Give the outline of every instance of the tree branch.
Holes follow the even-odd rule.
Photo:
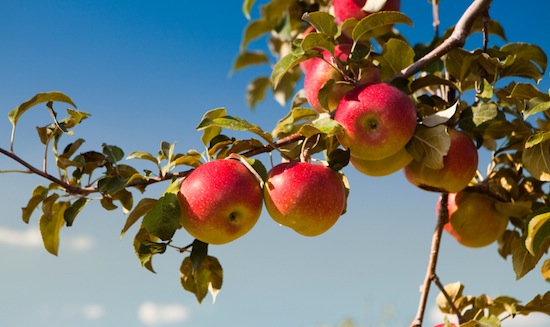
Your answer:
[[[423,57],[404,69],[394,77],[398,77],[402,76],[407,78],[412,76],[423,69],[436,60],[440,58],[454,48],[461,47],[465,44],[466,39],[476,18],[480,15],[484,14],[493,0],[474,0],[464,13],[457,23],[450,37],[446,39],[438,46]]]

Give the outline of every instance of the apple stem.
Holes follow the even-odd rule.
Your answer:
[[[411,327],[421,327],[426,309],[427,301],[432,281],[436,278],[436,269],[442,234],[444,225],[447,223],[449,215],[447,206],[448,204],[448,193],[442,193],[441,196],[440,209],[437,216],[437,224],[433,235],[430,256],[426,274],[424,282],[421,288],[421,296],[416,317],[411,324]]]

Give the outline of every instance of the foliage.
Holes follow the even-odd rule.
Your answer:
[[[180,268],[181,283],[184,289],[195,294],[200,303],[209,291],[215,298],[222,285],[222,269],[218,260],[207,253],[208,245],[197,240],[181,248],[172,244],[173,235],[180,232],[177,192],[182,179],[205,161],[236,156],[248,158],[249,167],[265,180],[265,168],[255,156],[276,150],[285,160],[300,160],[306,151],[337,171],[348,164],[349,154],[340,145],[336,137],[343,128],[331,118],[331,113],[311,110],[298,87],[303,74],[299,64],[312,58],[321,58],[322,49],[333,53],[337,43],[352,42],[352,52],[340,71],[352,85],[364,69],[373,66],[379,68],[382,79],[398,87],[413,98],[417,107],[418,125],[414,136],[406,148],[413,158],[434,169],[439,169],[451,143],[445,128],[451,126],[459,128],[475,140],[480,151],[489,151],[493,156],[485,177],[480,173],[468,189],[486,194],[498,201],[497,209],[510,218],[509,228],[498,242],[498,253],[504,258],[510,257],[517,279],[522,278],[541,262],[541,277],[550,281],[550,259],[544,259],[550,245],[550,205],[547,191],[550,171],[550,95],[536,87],[547,69],[547,57],[539,46],[523,43],[509,43],[497,47],[484,42],[479,49],[464,49],[465,40],[477,31],[506,40],[503,27],[486,16],[489,0],[475,0],[472,5],[482,9],[471,13],[441,36],[437,35],[426,44],[411,44],[398,32],[399,24],[414,25],[404,12],[378,12],[360,20],[350,19],[338,26],[330,12],[331,0],[273,0],[260,7],[260,17],[249,22],[244,31],[241,49],[232,69],[240,70],[253,65],[265,65],[270,73],[256,78],[247,86],[247,101],[252,108],[263,100],[269,90],[281,105],[289,105],[289,112],[278,121],[270,133],[241,118],[228,114],[225,108],[217,108],[205,113],[197,127],[206,150],[202,153],[192,150],[177,154],[174,144],[162,142],[156,155],[141,150],[127,154],[116,145],[105,144],[97,151],[78,152],[85,140],[79,139],[60,149],[61,138],[86,120],[90,115],[77,109],[70,97],[60,92],[40,93],[11,110],[7,117],[13,125],[10,150],[0,149],[0,153],[18,162],[31,172],[46,179],[48,184],[36,186],[22,212],[22,220],[27,224],[40,205],[39,224],[46,250],[56,256],[60,245],[59,234],[61,228],[73,226],[78,215],[93,198],[98,199],[105,210],[121,209],[128,214],[121,231],[121,237],[136,223],[141,223],[134,240],[135,252],[142,265],[153,273],[152,257],[174,247],[185,255]],[[550,314],[550,293],[540,294],[523,306],[518,300],[504,296],[492,299],[485,295],[463,296],[463,285],[452,284],[443,288],[437,302],[442,312],[459,316],[463,326],[499,326],[502,319],[536,311]],[[43,103],[52,115],[53,123],[37,129],[39,141],[46,147],[45,155],[55,157],[57,176],[45,165],[40,169],[32,166],[14,153],[15,131],[19,118]],[[148,186],[165,180],[170,185],[158,198],[143,197],[134,205],[134,190],[145,193]],[[54,108],[56,101],[70,104],[66,117],[59,119]],[[140,172],[128,163],[129,159],[145,161],[152,168]],[[248,48],[255,39],[266,39],[270,51]],[[243,14],[251,20],[255,2],[248,0],[243,3]],[[318,97],[326,97],[335,83],[326,83]],[[379,27],[393,25],[394,29],[382,35],[374,33]],[[463,29],[465,38],[456,43],[452,37],[458,29]],[[233,135],[251,135],[238,138]]]

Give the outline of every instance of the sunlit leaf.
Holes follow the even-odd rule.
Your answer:
[[[454,115],[456,113],[459,102],[457,100],[457,102],[448,108],[444,110],[439,111],[429,116],[422,119],[422,124],[427,127],[434,127],[443,124],[447,123]]]
[[[46,187],[42,186],[37,186],[33,191],[31,197],[28,202],[26,206],[22,208],[22,219],[25,223],[29,223],[30,218],[33,212],[36,208],[46,197],[48,189]]]
[[[394,38],[392,38],[384,45],[381,56],[377,56],[377,60],[380,60],[381,72],[381,76],[382,80],[386,79],[394,75],[410,65],[414,62],[414,51],[407,42]]]
[[[492,102],[480,102],[478,105],[472,106],[472,111],[473,115],[472,120],[476,126],[478,126],[486,122],[496,118],[498,114],[498,108],[496,104]]]
[[[179,182],[173,182],[158,201],[148,211],[143,219],[143,226],[148,232],[164,241],[170,240],[173,236],[176,230],[180,228],[180,209],[177,197],[177,193],[179,189]]]
[[[534,213],[530,218],[527,230],[527,236],[525,240],[526,249],[534,256],[538,254],[543,243],[546,239],[550,238],[550,208],[546,208],[543,213],[539,210]]]
[[[267,56],[264,52],[258,51],[246,51],[239,54],[234,63],[232,70],[236,71],[248,66],[253,65],[257,65],[270,62]]]
[[[450,137],[446,130],[446,125],[438,125],[438,126],[430,128],[422,126],[418,126],[413,137],[407,146],[407,150],[415,160],[429,168],[434,169],[439,169],[443,168],[443,158],[447,153],[450,147],[451,142]]]
[[[512,241],[511,248],[512,246],[512,262],[514,270],[516,275],[516,279],[520,279],[533,269],[537,264],[541,257],[542,253],[538,254],[537,256],[533,256],[525,247],[525,245],[519,237],[515,237]]]
[[[529,314],[533,312],[540,312],[545,314],[550,315],[550,291],[545,292],[547,293],[537,295],[530,301],[526,305],[522,307],[519,313],[525,315]]]
[[[209,290],[213,297],[213,301],[215,301],[215,297],[218,293],[222,286],[223,278],[223,271],[219,262],[215,257],[207,256],[202,263],[200,267],[197,271],[194,270],[192,261],[189,256],[184,259],[180,268],[180,280],[183,288],[195,295],[200,304]]]
[[[378,28],[384,26],[396,24],[405,24],[410,26],[414,25],[411,19],[403,13],[395,11],[389,12],[376,12],[369,15],[362,19],[355,27],[352,32],[352,36],[353,40],[357,41],[369,35],[369,33]]]
[[[120,236],[121,239],[128,229],[143,216],[149,212],[156,204],[159,200],[158,199],[144,198],[139,201],[139,202],[134,209],[130,213],[122,230]]]
[[[250,15],[250,11],[253,6],[255,2],[255,0],[244,0],[242,10],[245,17],[246,17],[249,21],[251,17]]]
[[[214,118],[204,118],[197,127],[197,131],[198,130],[214,127],[225,128],[231,130],[244,131],[248,131],[256,134],[260,136],[270,143],[273,139],[270,133],[264,132],[258,125],[252,124],[241,118],[232,116],[221,116]]]
[[[67,103],[75,107],[76,106],[70,97],[69,97],[63,93],[54,91],[55,92],[51,92],[39,93],[30,99],[26,101],[10,111],[8,115],[8,118],[14,127],[22,114],[32,107],[38,104],[51,101],[56,102],[62,102]]]
[[[248,84],[246,93],[246,97],[247,103],[249,107],[254,108],[256,104],[264,100],[266,92],[271,86],[271,80],[267,77],[263,76],[261,77],[255,78],[252,82]]]
[[[147,152],[141,151],[136,151],[138,152],[133,152],[129,155],[128,155],[126,159],[138,159],[147,160],[152,162],[156,164],[158,164],[158,160],[151,154]]]
[[[303,20],[309,23],[319,32],[327,35],[333,37],[335,36],[338,30],[335,20],[333,16],[325,12],[317,11],[318,12],[305,13],[302,17]]]
[[[76,217],[88,202],[90,200],[86,198],[80,198],[75,201],[65,210],[64,215],[64,219],[66,223],[67,227],[71,227]]]
[[[452,299],[453,303],[462,297],[464,286],[460,282],[456,282],[444,286],[445,291],[449,296]],[[436,303],[442,313],[449,314],[454,314],[452,306],[448,302],[444,295],[440,292],[436,298]]]
[[[164,252],[166,248],[166,245],[156,243],[159,239],[147,232],[145,228],[141,227],[134,238],[133,244],[135,252],[143,267],[154,273],[155,273],[152,265],[152,261],[153,255]]]
[[[531,44],[525,43],[510,43],[501,47],[500,50],[503,52],[515,55],[517,58],[521,58],[536,63],[540,67],[540,71],[543,72],[547,69],[547,63],[548,59],[544,51],[539,46]]]
[[[541,267],[541,274],[544,279],[548,282],[550,282],[550,259],[547,259],[543,264]]]
[[[204,145],[208,146],[208,145],[213,138],[220,134],[222,128],[218,126],[214,125],[203,129],[203,134],[201,139]],[[199,125],[200,126],[202,122],[225,116],[226,114],[226,108],[216,108],[205,113]]]
[[[282,79],[288,71],[300,63],[310,58],[302,54],[298,54],[291,52],[283,57],[277,62],[273,68],[270,80],[273,88],[277,88]]]
[[[40,218],[39,225],[45,249],[52,254],[57,256],[60,242],[60,231],[65,223],[64,216],[64,211],[69,207],[69,202],[56,202],[60,195],[54,194],[43,201],[42,210],[43,208],[43,213]]]
[[[550,181],[550,141],[544,139],[544,141],[537,143],[534,145],[523,150],[522,157],[522,161],[525,168],[532,176],[541,181]]]

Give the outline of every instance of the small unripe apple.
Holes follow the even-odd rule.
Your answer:
[[[458,193],[450,193],[448,196],[448,203],[449,221],[443,228],[461,244],[465,246],[477,248],[487,246],[498,240],[504,233],[508,224],[508,218],[500,213],[495,206],[496,201],[484,194],[472,192],[463,191]],[[436,215],[439,211],[440,207],[440,200],[438,200],[436,207]]]
[[[306,97],[312,108],[319,112],[335,110],[339,102],[344,96],[347,93],[353,89],[354,85],[347,83],[338,83],[346,80],[341,72],[329,63],[332,60],[330,52],[326,50],[322,52],[324,58],[315,58],[307,60],[308,66],[304,80],[304,88]],[[378,68],[372,66],[364,68],[358,82],[359,84],[380,82],[380,74]],[[341,44],[335,46],[334,53],[334,60],[344,63],[350,55],[352,44]],[[322,88],[329,80],[333,80],[337,83],[331,89],[328,99],[328,108],[323,108],[320,103],[319,98],[319,92]]]
[[[263,201],[262,191],[258,180],[254,174],[239,161],[231,159],[215,160],[204,164],[196,168],[182,181],[178,198],[181,210],[181,225],[194,237],[203,242],[211,244],[222,244],[230,242],[242,236],[251,230],[258,220],[261,213]]]
[[[317,236],[329,230],[336,222],[343,212],[346,200],[345,187],[339,174],[326,166],[307,162],[290,162],[277,165],[269,171],[267,181],[264,186],[264,199],[267,211],[276,222],[284,226],[290,227],[298,233],[305,236]]]
[[[408,181],[422,189],[430,191],[455,193],[460,191],[467,187],[470,182],[476,175],[478,163],[478,152],[471,138],[464,133],[450,128],[448,131],[451,141],[450,147],[447,154],[443,158],[443,168],[439,169],[432,169],[422,164],[418,161],[413,161],[405,167],[404,172]]]
[[[410,163],[414,158],[403,148],[403,149],[392,155],[386,158],[378,160],[366,160],[357,158],[353,156],[350,157],[350,162],[355,169],[364,174],[370,176],[376,177],[389,175],[403,168]]]
[[[416,107],[412,99],[406,94],[397,88],[385,83],[376,83],[358,86],[344,96],[335,112],[334,119],[344,128],[344,133],[337,136],[343,146],[350,149],[351,155],[357,158],[367,160],[381,160],[395,154],[403,149],[412,137],[415,131],[417,123]]]

